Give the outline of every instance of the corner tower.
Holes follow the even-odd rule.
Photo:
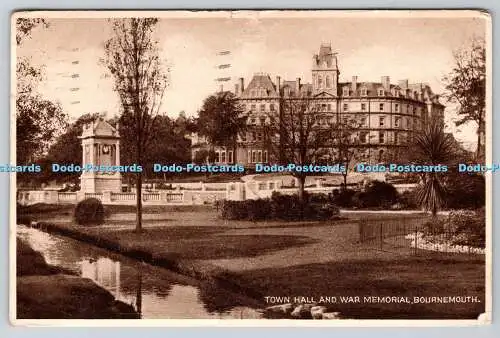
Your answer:
[[[336,53],[333,53],[330,44],[322,44],[320,47],[319,54],[315,54],[313,57],[312,71],[313,91],[314,95],[324,92],[332,95],[337,96],[337,92],[339,72]]]

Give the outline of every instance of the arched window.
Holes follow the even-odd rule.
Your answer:
[[[321,88],[323,84],[322,81],[322,76],[320,75],[318,75],[318,88]]]
[[[326,88],[331,88],[331,80],[330,76],[327,75],[326,78]]]

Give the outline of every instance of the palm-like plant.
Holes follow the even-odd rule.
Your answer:
[[[453,156],[453,141],[452,137],[444,132],[444,126],[441,120],[431,120],[414,139],[414,155],[417,162],[429,165],[444,165],[449,163]],[[433,172],[429,172],[422,175],[422,181],[417,190],[417,202],[427,211],[431,211],[432,215],[436,216],[437,212],[445,205],[446,190],[439,173]]]

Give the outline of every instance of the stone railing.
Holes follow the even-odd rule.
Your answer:
[[[55,204],[75,204],[80,201],[87,198],[96,198],[106,205],[135,205],[136,201],[136,192],[101,192],[97,193],[85,192],[69,192],[47,191],[39,190],[41,191],[17,191],[17,202],[23,205],[30,205],[38,203]],[[185,191],[169,191],[147,192],[142,192],[142,200],[144,205],[161,205],[202,204],[211,203],[217,200],[226,199],[226,191],[219,191],[187,190]]]
[[[142,200],[145,205],[188,204],[200,204],[213,203],[216,201],[224,199],[237,200],[267,198],[271,197],[274,191],[284,194],[297,194],[297,187],[283,187],[281,181],[248,181],[246,182],[231,182],[224,185],[225,189],[221,190],[220,185],[215,189],[208,189],[203,185],[197,189],[187,189],[143,191],[142,196]],[[37,203],[60,204],[73,204],[86,198],[96,198],[100,200],[105,204],[120,205],[134,205],[136,202],[136,192],[102,192],[98,193],[84,192],[60,192],[51,190],[41,191],[17,191],[17,200],[19,204],[28,205]],[[322,186],[321,182],[317,180],[316,184],[305,187],[305,190],[310,193],[318,193],[327,194],[341,187]],[[394,185],[398,192],[402,192],[415,189],[416,184],[397,184]]]

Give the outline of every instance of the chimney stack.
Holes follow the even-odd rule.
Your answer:
[[[300,78],[296,78],[296,94],[297,96],[300,92]]]
[[[390,88],[390,77],[388,76],[382,76],[381,79],[382,86],[383,86],[385,90],[389,90]]]
[[[241,94],[243,93],[245,89],[244,88],[244,78],[240,77],[242,78],[239,78],[239,89]]]
[[[235,95],[238,96],[239,96],[239,85],[237,84],[235,84],[235,88],[234,92],[235,90]]]
[[[352,88],[353,95],[356,95],[357,87],[357,76],[353,76],[352,79],[351,88],[352,86],[351,90]]]
[[[279,97],[280,94],[281,96],[281,87],[280,76],[276,76],[276,89]]]

